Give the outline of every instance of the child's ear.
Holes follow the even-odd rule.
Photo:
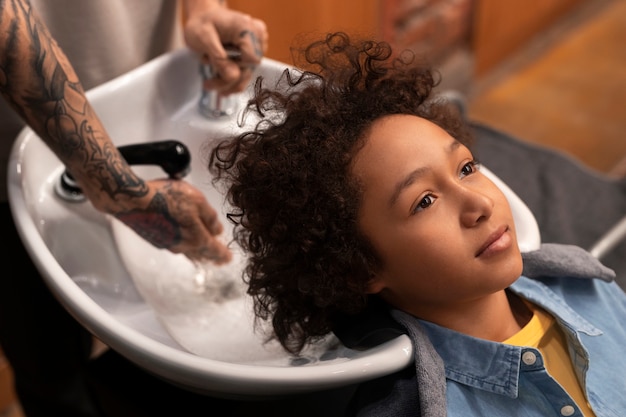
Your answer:
[[[385,282],[381,275],[378,274],[371,277],[367,285],[367,294],[377,294],[379,293],[386,287]]]

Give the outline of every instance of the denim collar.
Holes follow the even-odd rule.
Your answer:
[[[530,350],[538,354],[535,349],[509,345],[476,338],[451,330],[423,320],[419,320],[433,345],[445,364],[445,374],[448,379],[476,388],[515,398],[517,394],[523,353]],[[550,312],[571,336],[579,332],[593,336],[600,335],[602,332],[574,311],[556,294],[541,282],[521,276],[510,288],[513,292],[543,308]],[[543,367],[542,361],[538,361],[534,367]],[[462,346],[463,352],[459,351]]]

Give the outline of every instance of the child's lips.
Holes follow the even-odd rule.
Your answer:
[[[474,257],[484,257],[493,255],[509,248],[512,242],[512,238],[509,232],[508,226],[504,225],[489,235]]]

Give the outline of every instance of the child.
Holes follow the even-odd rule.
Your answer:
[[[386,43],[352,40],[344,33],[334,33],[305,49],[308,71],[286,75],[276,88],[265,88],[260,79],[247,111],[256,111],[262,119],[255,129],[214,147],[209,164],[218,182],[226,183],[236,240],[250,256],[245,276],[258,319],[271,320],[274,335],[286,350],[296,355],[307,343],[330,333],[347,314],[357,317],[368,305],[382,301],[414,340],[416,366],[364,385],[354,402],[358,415],[436,415],[517,416],[576,415],[617,416],[626,414],[626,361],[622,358],[626,339],[626,296],[615,283],[590,278],[574,270],[579,278],[557,276],[534,280],[521,275],[523,266],[511,210],[502,192],[483,175],[469,148],[471,138],[460,117],[442,101],[432,99],[431,92],[438,83],[433,73],[406,53],[395,55]],[[561,269],[591,263],[604,280],[612,276],[581,250]]]

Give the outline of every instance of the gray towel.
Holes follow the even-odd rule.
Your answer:
[[[613,281],[616,276],[615,272],[601,263],[588,252],[581,248],[573,245],[553,244],[542,244],[539,250],[522,254],[523,262],[523,275],[530,278],[566,276],[578,278],[598,278],[608,282]]]
[[[399,310],[392,310],[392,317],[405,327],[412,341],[414,352],[414,364],[416,373],[418,402],[421,412],[421,416],[436,417],[446,415],[446,386],[444,366],[442,359],[437,353],[420,323],[412,316]]]

